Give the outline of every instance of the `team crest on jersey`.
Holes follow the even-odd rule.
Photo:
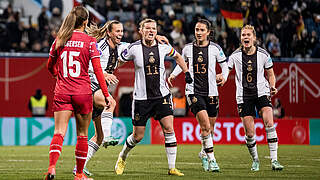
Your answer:
[[[197,60],[200,64],[201,63],[203,62],[203,57],[201,56],[199,56]]]
[[[155,53],[151,52],[149,54],[149,62],[153,64],[155,61],[154,54]]]
[[[203,53],[201,51],[197,54],[199,55],[197,59],[197,60],[199,63],[203,62],[203,55],[202,57]]]
[[[139,121],[140,119],[140,115],[139,114],[135,114],[134,119],[135,121]]]
[[[196,103],[197,102],[197,98],[194,96],[192,99],[192,103]]]

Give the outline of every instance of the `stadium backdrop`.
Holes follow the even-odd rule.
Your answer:
[[[53,131],[53,118],[28,118],[31,114],[28,110],[28,102],[30,97],[34,94],[35,90],[39,88],[48,96],[49,106],[48,116],[52,117],[53,114],[51,108],[55,80],[49,74],[46,68],[47,54],[28,55],[22,54],[11,54],[1,53],[0,58],[0,118],[0,145],[48,145]],[[286,113],[286,119],[276,120],[279,137],[279,142],[283,144],[320,144],[320,118],[320,112],[317,107],[320,107],[320,80],[317,72],[320,67],[320,63],[302,63],[274,62],[274,69],[277,79],[277,87],[279,92],[275,97],[280,98],[285,109]],[[229,77],[227,84],[223,87],[219,88],[220,98],[220,112],[216,127],[215,140],[216,144],[235,144],[244,143],[243,139],[244,131],[236,112],[235,95],[234,72]],[[199,127],[193,117],[180,119],[176,117],[175,124],[175,130],[177,134],[178,143],[200,143],[199,138]],[[114,96],[119,101],[118,92],[119,88],[133,87],[134,72],[132,64],[128,63],[115,72],[120,81],[115,91]],[[157,144],[163,141],[161,131],[157,123],[151,122],[146,133],[146,137],[143,143],[147,143]],[[130,119],[126,118],[118,118],[114,132],[117,137],[127,136],[131,132]],[[257,136],[258,143],[266,143],[262,121],[258,120],[256,124]],[[75,143],[75,130],[74,123],[72,120],[66,138],[65,143],[70,145]],[[183,75],[179,75],[175,81],[175,86],[184,89],[184,82]],[[122,128],[126,126],[126,131],[121,133]],[[166,62],[167,67],[173,65],[169,62]],[[309,119],[305,117],[314,118]]]

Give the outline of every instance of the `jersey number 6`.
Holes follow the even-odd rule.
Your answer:
[[[247,76],[247,81],[248,83],[252,82],[253,79],[252,74],[253,73],[248,73]]]

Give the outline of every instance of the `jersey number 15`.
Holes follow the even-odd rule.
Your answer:
[[[68,71],[71,77],[79,77],[80,73],[80,69],[81,69],[79,61],[74,60],[75,55],[76,57],[80,55],[80,52],[72,51],[64,51],[60,56],[63,61],[63,75],[64,77],[68,77]],[[74,67],[75,65],[75,70],[70,68],[70,67]],[[69,57],[68,55],[69,53]],[[67,63],[68,61],[68,65]]]

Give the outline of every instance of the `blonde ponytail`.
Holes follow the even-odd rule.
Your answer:
[[[56,49],[60,47],[65,45],[66,41],[68,41],[71,37],[74,29],[78,28],[82,26],[84,21],[85,21],[88,19],[89,15],[88,11],[83,7],[81,6],[77,6],[72,9],[72,10],[66,17],[63,22],[58,32],[57,37],[57,42],[55,48]]]
[[[112,31],[112,25],[115,24],[120,24],[120,22],[116,20],[112,20],[107,22],[100,28],[98,28],[96,24],[91,24],[90,27],[86,27],[86,31],[88,34],[89,35],[93,37],[98,41],[108,36],[108,34],[107,33]]]
[[[86,31],[88,35],[93,37],[96,38],[97,42],[98,41],[103,38],[107,36],[107,28],[108,24],[106,23],[103,27],[99,28],[98,28],[96,24],[90,24],[90,26],[88,27],[86,27]]]

